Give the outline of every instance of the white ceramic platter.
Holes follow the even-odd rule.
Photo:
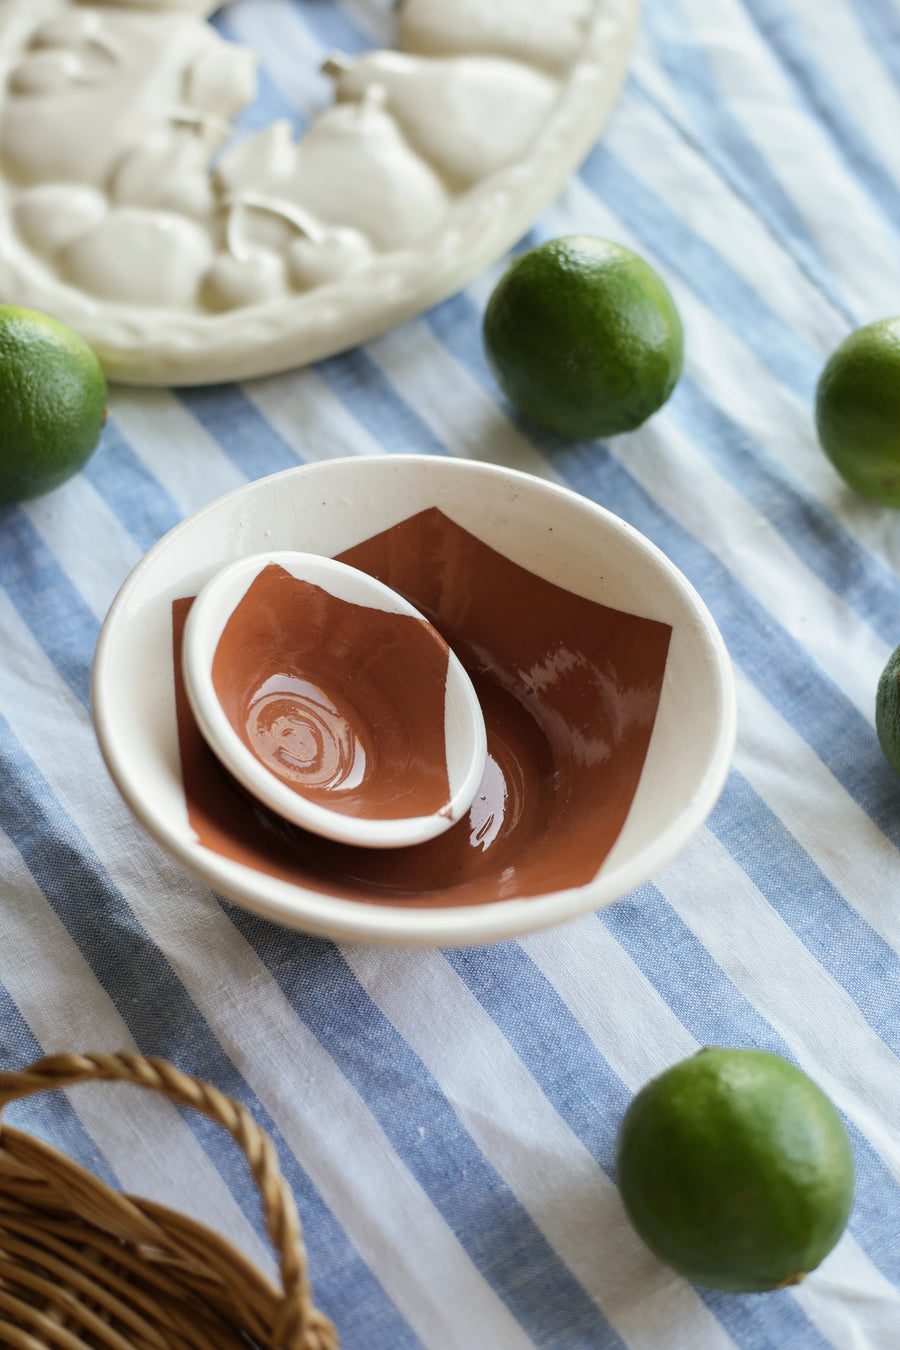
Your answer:
[[[80,331],[98,352],[111,378],[147,384],[194,384],[246,378],[308,363],[368,339],[452,294],[505,252],[553,199],[598,136],[621,83],[636,23],[638,0],[399,0],[396,50],[374,50],[353,61],[335,54],[325,65],[335,84],[336,103],[317,118],[298,144],[284,122],[228,146],[232,117],[255,97],[254,53],[224,41],[206,21],[210,0],[4,0],[0,8],[0,58],[6,78],[0,104],[0,290],[3,301],[45,310]]]
[[[649,542],[614,515],[576,494],[528,475],[477,462],[428,457],[386,456],[319,462],[252,483],[211,504],[164,537],[141,562],[121,589],[102,631],[96,654],[93,683],[94,716],[101,747],[117,785],[135,814],[157,840],[208,885],[246,907],[298,928],[340,939],[432,945],[465,944],[496,940],[551,925],[598,907],[638,886],[677,852],[710,812],[727,772],[735,737],[735,697],[730,661],[706,606],[678,570]],[[366,903],[289,882],[226,856],[202,844],[189,819],[182,777],[173,674],[173,602],[196,594],[214,572],[237,557],[274,549],[296,549],[333,556],[432,508],[527,572],[575,595],[672,629],[648,751],[623,827],[605,860],[583,885],[485,903],[433,907]]]

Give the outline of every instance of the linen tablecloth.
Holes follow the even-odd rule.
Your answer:
[[[565,442],[516,417],[495,388],[481,349],[480,316],[503,263],[435,310],[362,348],[307,369],[233,386],[176,391],[113,387],[102,445],[83,472],[56,493],[0,513],[0,1037],[4,1067],[21,1067],[45,1051],[130,1049],[166,1057],[242,1100],[272,1136],[302,1214],[317,1302],[334,1319],[346,1350],[825,1350],[897,1350],[900,1333],[900,785],[876,743],[873,700],[879,672],[900,638],[900,515],[853,497],[818,450],[810,408],[824,359],[853,327],[900,310],[900,8],[881,0],[647,0],[629,76],[602,141],[520,247],[574,231],[618,240],[642,254],[666,279],[685,322],[686,370],[669,404],[638,431],[609,441]],[[736,667],[740,726],[733,768],[711,817],[678,858],[639,890],[599,913],[517,942],[445,952],[341,947],[276,926],[214,896],[170,860],[132,819],[103,767],[91,723],[88,680],[98,629],[119,585],[146,550],[185,515],[246,480],[323,457],[413,451],[484,459],[547,476],[612,509],[658,544],[698,588],[720,627]],[[699,1291],[656,1263],[627,1225],[614,1181],[614,1136],[630,1097],[649,1077],[706,1043],[767,1048],[798,1062],[836,1102],[852,1138],[859,1179],[848,1231],[822,1267],[797,1288],[760,1297]],[[8,1116],[115,1183],[201,1217],[270,1268],[254,1192],[232,1145],[211,1126],[128,1089],[94,1088],[20,1104]],[[247,124],[289,115],[299,130],[324,96],[314,64],[336,46],[350,52],[391,43],[388,6],[355,0],[237,0],[214,21],[263,55],[262,95]]]

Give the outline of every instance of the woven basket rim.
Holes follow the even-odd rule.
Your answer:
[[[33,1350],[77,1350],[88,1346],[102,1350],[211,1350],[255,1344],[263,1350],[337,1350],[337,1335],[331,1323],[313,1306],[300,1225],[293,1196],[282,1176],[273,1143],[242,1104],[162,1060],[125,1055],[50,1055],[21,1071],[0,1073],[0,1107],[32,1093],[96,1081],[132,1083],[194,1108],[223,1126],[242,1150],[261,1197],[268,1232],[280,1264],[282,1289],[231,1241],[202,1222],[151,1199],[116,1190],[47,1141],[0,1120],[0,1343]]]
[[[168,1241],[165,1228],[160,1226],[171,1220],[172,1225],[195,1237],[200,1245],[207,1243],[218,1250],[227,1261],[241,1270],[247,1281],[259,1285],[261,1292],[275,1300],[284,1296],[271,1278],[252,1261],[237,1245],[202,1221],[162,1203],[135,1193],[115,1190],[85,1167],[42,1138],[0,1120],[0,1210],[3,1205],[4,1156],[10,1144],[19,1148],[32,1150],[53,1164],[62,1173],[67,1173],[87,1189],[103,1189],[116,1197],[116,1201],[133,1207],[148,1224],[160,1227],[159,1237],[162,1242]],[[70,1212],[77,1215],[77,1209],[73,1206]]]

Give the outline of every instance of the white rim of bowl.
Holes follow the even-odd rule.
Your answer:
[[[385,584],[354,567],[334,559],[298,551],[277,550],[243,557],[219,570],[200,591],[191,608],[184,628],[182,662],[186,691],[195,718],[207,744],[244,788],[281,817],[324,837],[349,845],[376,848],[410,847],[441,835],[468,811],[482,780],[487,756],[487,736],[480,704],[469,676],[442,636],[412,604]],[[228,619],[258,576],[269,565],[278,565],[293,576],[312,581],[337,598],[416,619],[423,625],[423,634],[448,654],[445,700],[445,724],[449,796],[439,811],[424,815],[373,818],[344,814],[319,804],[287,786],[252,753],[232,725],[219,699],[212,676],[213,658]],[[461,776],[450,753],[450,738],[456,732],[468,762]]]
[[[691,583],[655,544],[611,511],[570,488],[522,471],[479,461],[410,454],[344,457],[301,465],[243,485],[213,500],[171,529],[148,552],[127,577],[111,607],[97,643],[92,674],[92,701],[97,738],[112,778],[132,813],[160,845],[206,885],[254,912],[290,927],[335,940],[425,947],[474,945],[503,940],[557,925],[609,904],[642,884],[673,858],[704,822],[720,794],[730,767],[737,734],[737,697],[731,660],[711,613]],[[134,784],[133,775],[119,753],[111,726],[107,688],[111,648],[119,616],[126,613],[145,576],[155,573],[160,555],[207,517],[288,478],[303,479],[336,470],[389,464],[396,469],[468,473],[525,491],[537,484],[553,497],[591,515],[639,547],[669,579],[705,635],[708,665],[718,686],[718,706],[708,708],[719,724],[715,749],[683,810],[655,840],[652,848],[607,870],[604,862],[590,883],[541,895],[462,906],[430,907],[371,904],[304,889],[235,863],[193,841],[187,843],[162,824]],[[260,894],[258,879],[263,878],[266,894]]]

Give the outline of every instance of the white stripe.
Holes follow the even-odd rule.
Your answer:
[[[390,952],[380,948],[345,948],[344,955],[369,994],[428,1068],[461,1122],[555,1250],[632,1350],[654,1350],[677,1324],[685,1344],[730,1348],[734,1343],[691,1288],[657,1262],[639,1240],[625,1218],[617,1190],[575,1134],[554,1109],[491,1018],[438,952]]]
[[[619,219],[575,178],[546,218],[553,233],[566,234],[576,229],[614,239],[645,255],[667,280],[685,326],[685,371],[737,427],[745,428],[749,436],[804,491],[814,496],[839,520],[843,528],[893,572],[900,572],[900,542],[892,527],[893,513],[856,495],[843,482],[819,448],[809,403],[793,394],[766,368],[740,337],[709,311],[690,287],[671,275],[663,264],[637,242]],[[822,344],[823,366],[828,352]]]
[[[483,311],[492,292],[509,265],[513,254],[508,254],[503,257],[487,268],[471,281],[465,289],[465,293],[477,310]]]
[[[867,1023],[853,999],[815,959],[733,859],[725,847],[705,829],[656,877],[656,884],[734,986],[787,1042],[802,1067],[862,1131],[900,1185],[900,1141],[891,1123],[900,1117],[900,1063]]]
[[[110,389],[110,412],[133,451],[174,501],[184,515],[190,514],[220,495],[245,483],[246,478],[203,427],[193,418],[176,396],[169,391],[125,386],[115,386]]]
[[[900,178],[900,145],[895,129],[900,123],[900,98],[880,54],[872,48],[858,16],[846,0],[830,0],[826,6],[814,0],[792,0],[792,7],[813,56],[843,102],[844,110],[896,179]]]
[[[659,107],[661,111],[686,138],[695,139],[691,130],[686,124],[686,115],[682,105],[680,89],[676,88],[656,59],[655,48],[647,22],[639,26],[629,70]],[[630,92],[625,84],[612,122],[619,120],[618,109],[624,107],[624,101]],[[604,134],[604,141],[612,129],[610,125]]]
[[[406,402],[418,414],[444,446],[454,454],[528,472],[558,482],[558,476],[477,382],[441,343],[423,320],[414,320],[369,344],[367,352]]]
[[[693,1054],[699,1046],[636,964],[595,915],[588,915],[566,926],[522,938],[521,947],[543,973],[619,1078],[633,1092],[672,1063]]]
[[[527,937],[522,945],[610,1066],[633,1092],[670,1065],[695,1053],[699,1045],[597,917],[592,915],[564,928]],[[865,1346],[867,1350],[894,1350],[900,1307],[900,1295],[847,1232],[826,1260],[805,1283],[791,1291],[808,1316],[836,1346]],[[862,1340],[848,1338],[848,1327],[855,1327]]]
[[[9,684],[11,727],[150,938],[161,950],[224,1050],[262,1102],[363,1259],[429,1350],[468,1350],[487,1324],[507,1350],[529,1350],[530,1342],[476,1267],[430,1199],[407,1169],[363,1101],[295,1013],[260,960],[234,928],[211,893],[190,878],[131,823],[100,762],[91,727],[20,624],[0,597],[0,617],[11,642],[28,657],[22,664],[39,676],[44,695],[38,707],[19,669]],[[420,1250],[428,1250],[428,1262],[421,1262]]]
[[[693,39],[704,50],[726,102],[791,199],[861,323],[883,316],[886,292],[900,284],[896,243],[889,225],[858,180],[849,171],[826,130],[803,111],[778,60],[749,19],[739,0],[717,0],[713,13],[707,0],[681,0],[681,7],[693,30]]]
[[[625,93],[621,117],[615,118],[604,140],[604,146],[626,166],[637,170],[641,179],[664,202],[670,212],[726,262],[731,269],[808,345],[827,350],[841,340],[847,331],[847,318],[825,297],[784,244],[778,242],[758,212],[758,202],[743,199],[690,139],[681,136],[643,97]]]
[[[253,380],[241,385],[242,392],[297,455],[300,460],[307,461],[337,458],[359,454],[383,454],[385,449],[355,418],[313,368]]]
[[[102,622],[122,581],[139,560],[142,551],[114,514],[85,477],[78,475],[56,492],[23,504],[23,508],[43,541],[95,617]]]
[[[810,656],[871,725],[874,721],[873,689],[891,649],[854,611],[807,567],[780,533],[713,469],[691,442],[659,417],[639,433],[619,440],[611,449],[620,463],[673,519],[704,545]],[[850,649],[855,653],[852,663],[846,659]],[[686,489],[685,484],[696,484],[696,490]]]
[[[0,873],[5,881],[0,909],[0,978],[45,1053],[110,1053],[139,1050],[126,1026],[62,924],[45,899],[9,838],[0,832]],[[72,1107],[126,1191],[156,1200],[175,1210],[189,1214],[237,1244],[257,1264],[271,1274],[275,1269],[270,1252],[262,1243],[200,1144],[172,1104],[141,1089],[121,1085],[99,1089],[81,1089],[68,1093]]]
[[[877,1269],[849,1234],[845,1234],[833,1251],[813,1274],[791,1292],[809,1318],[835,1347],[846,1347],[850,1350],[897,1350],[897,1330],[900,1325],[900,1293]]]
[[[900,913],[896,907],[898,850],[809,748],[793,727],[771,706],[739,668],[736,672],[739,708],[739,734],[734,764],[836,889],[888,944],[900,954]],[[871,774],[891,774],[876,745]]]

